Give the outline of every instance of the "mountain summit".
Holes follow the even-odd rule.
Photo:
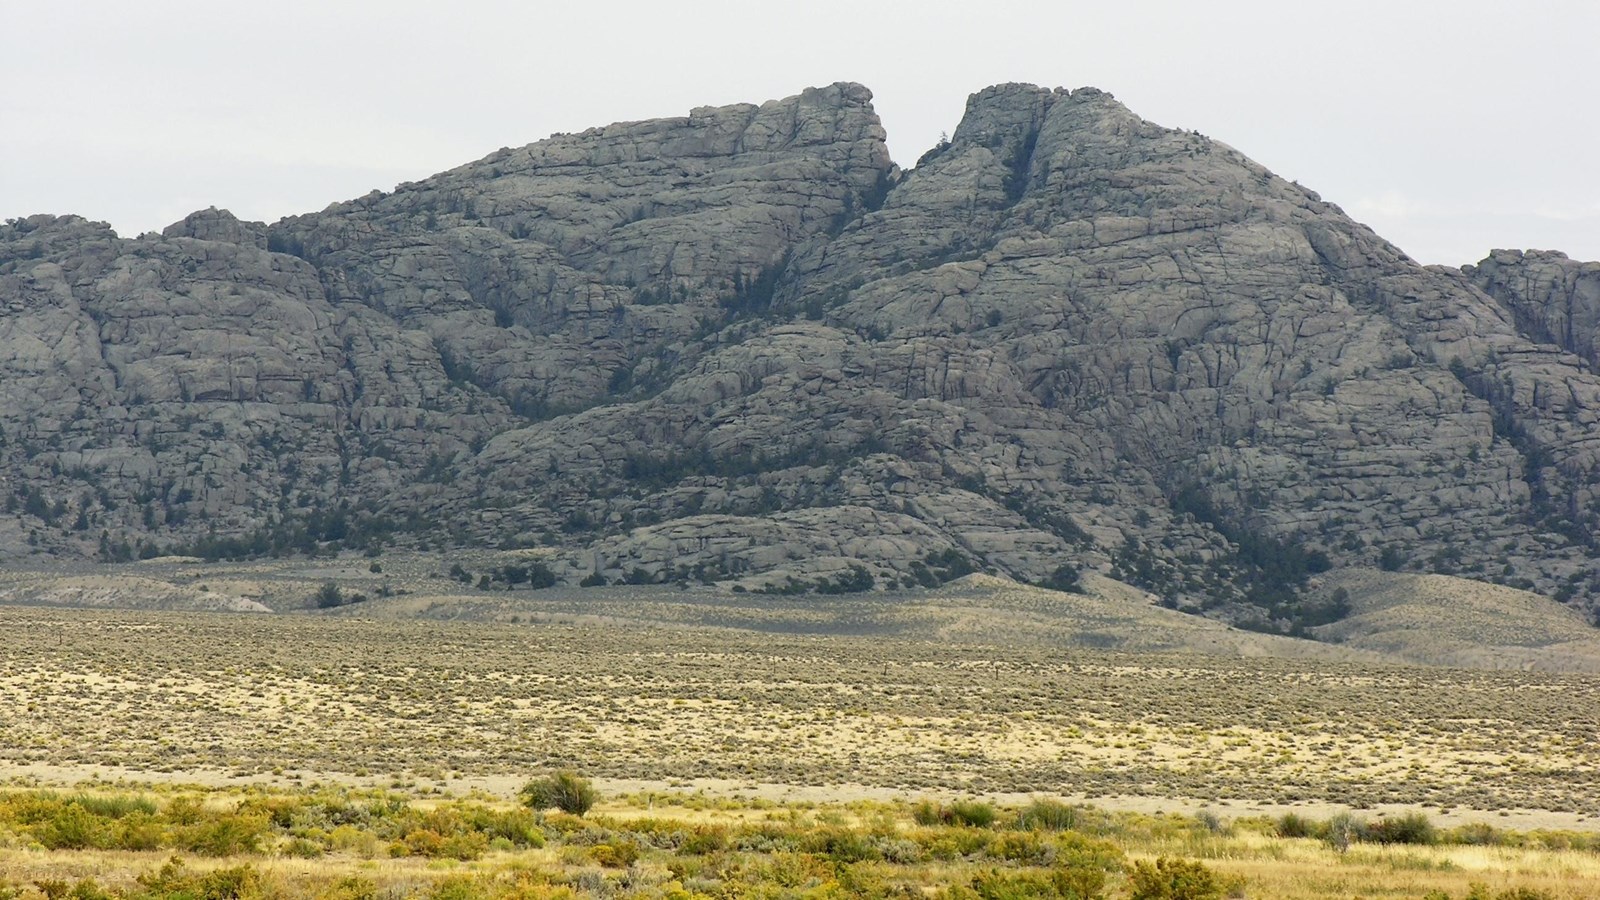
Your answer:
[[[161,552],[231,555],[392,543],[550,548],[545,565],[569,583],[701,579],[785,592],[937,583],[979,569],[1064,588],[1089,569],[1142,586],[1169,604],[1272,630],[1315,624],[1339,613],[1303,589],[1321,570],[1352,566],[1465,575],[1539,590],[1587,609],[1597,540],[1595,465],[1600,461],[1600,267],[1553,254],[1500,252],[1465,270],[1421,266],[1334,206],[1208,137],[1149,124],[1104,92],[1005,84],[974,93],[952,138],[903,171],[891,162],[867,88],[841,83],[765,104],[695,109],[686,117],[618,124],[497,152],[446,173],[265,226],[212,209],[131,241],[83,218],[35,216],[0,226],[0,463],[8,514],[0,519],[0,550],[121,560]]]

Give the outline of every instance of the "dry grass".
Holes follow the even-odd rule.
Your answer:
[[[1354,807],[1367,815],[1427,807],[1435,823],[1592,829],[1600,798],[1600,675],[1418,668],[1373,653],[1384,633],[1425,626],[1433,643],[1400,642],[1384,649],[1415,655],[1446,652],[1473,631],[1549,656],[1589,640],[1530,600],[1493,632],[1467,607],[1465,633],[1436,623],[1452,611],[1453,585],[1379,578],[1365,587],[1347,637],[1367,650],[1254,635],[1153,607],[1118,584],[1092,581],[1095,597],[1070,596],[976,576],[932,593],[841,598],[758,598],[675,588],[463,594],[415,559],[368,574],[353,561],[216,567],[166,561],[146,570],[185,597],[241,597],[288,609],[323,579],[395,578],[406,594],[313,616],[0,607],[0,776],[18,784],[206,784],[208,805],[231,809],[245,783],[298,792],[310,784],[381,786],[424,806],[469,793],[501,809],[531,772],[567,766],[595,776],[610,798],[594,811],[619,831],[665,817],[689,828],[861,828],[887,839],[918,837],[902,798],[982,794],[1013,805],[1043,793],[1126,811],[1109,834],[1130,859],[1199,858],[1252,898],[1465,896],[1472,885],[1540,890],[1575,900],[1600,881],[1600,855],[1531,842],[1526,847],[1355,846],[1343,854],[1316,840],[1279,838],[1259,823],[1207,829],[1188,816],[1206,806],[1217,821],[1288,809],[1317,818]],[[308,860],[282,855],[284,836],[257,855],[187,862],[196,871],[249,863],[279,897],[330,896],[352,875],[393,897],[473,884],[543,896],[579,893],[660,895],[716,880],[714,871],[682,876],[659,847],[624,872],[598,865],[586,844],[493,850],[473,861],[389,857],[377,843]],[[170,853],[42,849],[0,826],[0,887],[89,878],[127,894]],[[995,861],[982,855],[855,863],[850,878],[931,889],[967,882]],[[781,862],[756,853],[719,861],[753,879]]]
[[[1383,846],[1358,846],[1343,854],[1313,840],[1259,839],[1246,848],[1224,842],[1217,849],[1225,855],[1206,861],[1218,871],[1241,878],[1250,888],[1249,896],[1288,900],[1323,900],[1334,897],[1421,897],[1434,890],[1460,899],[1476,884],[1486,885],[1494,894],[1517,888],[1547,891],[1552,897],[1581,898],[1592,897],[1592,886],[1600,883],[1600,857],[1589,851],[1556,851],[1510,848]]]
[[[781,887],[823,895],[923,896],[994,873],[1022,878],[1086,864],[1106,872],[1106,897],[1123,897],[1128,863],[1159,858],[1196,860],[1214,872],[1230,896],[1306,900],[1334,897],[1421,897],[1434,891],[1459,899],[1481,884],[1492,896],[1515,889],[1558,900],[1589,898],[1600,879],[1600,853],[1556,848],[1558,836],[1510,835],[1520,846],[1356,845],[1342,851],[1315,839],[1278,837],[1266,820],[1108,813],[1079,807],[1068,831],[1023,830],[1016,811],[1001,809],[992,826],[918,825],[916,809],[905,803],[860,802],[817,806],[718,802],[681,794],[612,796],[583,820],[553,815],[532,820],[537,835],[460,859],[426,858],[377,836],[400,821],[475,822],[473,810],[510,811],[505,801],[478,800],[439,806],[372,794],[216,791],[202,796],[204,806],[225,817],[242,804],[268,804],[286,824],[273,826],[257,851],[216,858],[183,854],[182,871],[191,877],[247,865],[259,878],[259,895],[284,898],[334,896],[340,884],[354,878],[376,896],[399,897],[453,890],[460,897],[597,895],[650,897],[771,895]],[[0,820],[0,891],[20,889],[24,900],[37,900],[48,883],[72,884],[87,878],[120,895],[150,895],[144,888],[173,854],[169,846],[144,852],[64,849],[46,852],[30,841],[38,827]],[[324,830],[326,809],[349,810],[376,803],[387,811],[341,838]],[[197,796],[189,790],[148,794],[165,809],[179,798]],[[324,848],[313,859],[289,855],[295,841]],[[608,863],[616,846],[638,857],[632,863]],[[693,846],[694,835],[709,835],[715,842]]]
[[[1235,808],[1418,805],[1532,825],[1582,823],[1600,800],[1600,761],[1594,676],[1446,670],[1363,664],[969,645],[878,637],[758,634],[739,631],[559,625],[488,626],[327,618],[11,609],[0,609],[0,710],[6,710],[0,773],[72,780],[90,775],[203,782],[340,780],[424,788],[480,784],[503,791],[529,771],[566,765],[602,778],[659,786],[717,778],[729,792],[785,796],[782,786],[808,787],[826,797],[944,792],[1063,795],[1138,805],[1229,801]]]
[[[1328,575],[1325,590],[1346,589],[1353,613],[1343,621],[1317,629],[1319,636],[1349,646],[1425,663],[1478,668],[1600,672],[1600,634],[1576,612],[1542,596],[1511,588],[1443,575],[1421,575],[1354,570]]]

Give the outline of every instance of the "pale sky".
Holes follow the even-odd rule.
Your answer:
[[[1600,259],[1600,116],[1595,113],[1600,6],[1595,0],[1258,2],[1012,0],[895,2],[565,2],[273,0],[269,3],[162,0],[0,0],[0,218],[50,211],[109,221],[124,237],[159,228],[210,204],[267,222],[426,176],[509,146],[616,121],[686,114],[693,106],[773,99],[839,80],[859,81],[873,90],[895,160],[908,167],[945,132],[954,132],[968,93],[1005,80],[1108,90],[1141,116],[1162,125],[1202,131],[1322,194],[1424,263],[1476,262],[1494,247],[1558,249],[1578,259]]]

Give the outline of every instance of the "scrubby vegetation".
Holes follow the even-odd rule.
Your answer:
[[[1338,804],[1357,810],[1392,805],[1484,811],[1545,810],[1569,816],[1595,809],[1600,785],[1577,774],[1600,766],[1593,734],[1595,677],[1531,672],[1475,672],[1382,665],[1148,654],[1041,647],[1021,638],[1002,647],[899,637],[908,609],[897,600],[771,597],[753,606],[676,604],[672,587],[607,599],[609,588],[590,588],[560,602],[526,589],[485,595],[513,624],[492,625],[309,616],[260,616],[0,609],[0,709],[5,711],[0,763],[8,767],[204,773],[209,777],[272,777],[275,770],[441,785],[450,771],[485,778],[571,767],[596,778],[711,778],[822,786],[843,784],[961,794],[1052,792],[1077,795]],[[956,601],[914,614],[993,619],[995,640],[1042,622],[1042,616],[1006,616]],[[293,599],[309,606],[317,581],[297,586]],[[636,625],[650,617],[691,627],[664,629]]]
[[[1341,821],[1244,818],[1225,823],[1212,812],[1194,816],[1115,813],[1045,798],[1012,808],[975,798],[817,805],[653,792],[612,797],[585,819],[567,812],[544,812],[479,793],[469,797],[416,797],[381,789],[330,787],[289,790],[116,789],[95,785],[73,792],[13,788],[0,791],[0,897],[54,900],[227,900],[231,898],[529,898],[933,897],[947,900],[1054,898],[1070,900],[1218,900],[1224,897],[1327,897],[1373,892],[1432,900],[1553,900],[1580,897],[1588,875],[1600,867],[1600,837],[1588,833],[1498,834],[1507,864],[1467,873],[1449,862],[1448,846],[1473,847],[1482,835],[1469,829],[1419,830],[1416,819],[1369,823],[1356,834],[1374,850],[1332,849],[1315,834],[1342,827]],[[570,788],[582,788],[584,812],[601,799],[585,779],[570,772],[531,781],[522,794],[533,806],[554,807]],[[1435,856],[1394,856],[1384,847],[1395,824]],[[1560,865],[1547,876],[1527,875],[1529,860],[1554,861]]]
[[[549,591],[495,593],[518,616],[544,615],[538,626],[0,608],[0,709],[5,710],[4,772],[56,773],[58,791],[16,779],[0,789],[0,900],[271,897],[880,897],[995,898],[1248,896],[1253,898],[1402,897],[1412,900],[1573,900],[1600,877],[1600,839],[1581,815],[1594,807],[1593,677],[1110,652],[901,640],[890,631],[903,607],[850,601],[856,636],[784,634],[794,616],[841,616],[829,597],[769,598],[761,608],[718,608],[769,631],[558,624]],[[76,781],[107,770],[210,787]],[[1113,812],[1094,803],[1150,808],[1213,804],[1197,814]],[[527,564],[502,559],[452,571],[458,581]],[[776,785],[805,786],[828,802],[783,801]],[[722,779],[711,795],[673,793],[699,779]],[[630,616],[674,590],[627,598]],[[962,556],[931,558],[930,569],[959,570]],[[620,796],[621,778],[656,786]],[[905,800],[846,802],[899,791]]]

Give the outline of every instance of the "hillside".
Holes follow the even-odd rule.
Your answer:
[[[1338,614],[1303,588],[1318,573],[1358,566],[1498,581],[1593,610],[1600,378],[1593,374],[1597,299],[1594,268],[1551,254],[1500,253],[1466,270],[1420,266],[1334,206],[1204,135],[1157,127],[1102,92],[1001,84],[975,93],[951,139],[905,170],[892,163],[866,88],[842,83],[765,104],[696,109],[685,117],[619,124],[500,151],[446,173],[265,226],[210,209],[133,240],[82,218],[29,217],[0,226],[0,475],[7,485],[0,554],[119,561],[174,551],[212,557],[373,547],[548,548],[540,563],[564,584],[695,580],[792,593],[938,585],[976,571],[1065,586],[1094,572],[1151,590],[1165,604],[1266,630],[1316,627]]]

